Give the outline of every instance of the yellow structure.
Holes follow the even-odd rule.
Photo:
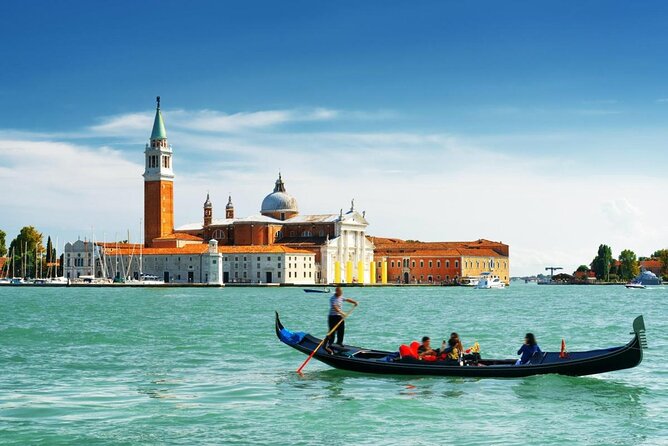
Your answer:
[[[353,279],[353,266],[352,261],[347,261],[346,264],[346,283],[352,283]]]
[[[360,260],[357,265],[357,282],[360,283],[365,283],[364,266],[364,262]]]
[[[489,272],[493,277],[497,277],[504,283],[509,284],[509,259],[505,257],[479,256],[461,256],[461,276],[464,277],[479,276],[484,272]]]
[[[370,277],[370,284],[375,284],[376,282],[376,265],[374,261],[371,261],[369,265]]]
[[[341,283],[341,265],[339,261],[335,261],[334,264],[334,283]]]
[[[381,283],[383,284],[387,284],[387,261],[383,260],[381,264]]]

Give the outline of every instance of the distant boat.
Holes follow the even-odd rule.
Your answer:
[[[459,283],[461,286],[474,287],[479,284],[478,283],[481,277],[477,276],[468,276],[462,278]]]
[[[646,286],[641,283],[635,282],[630,282],[625,284],[625,287],[631,289],[646,289]]]
[[[498,277],[493,277],[490,272],[482,273],[481,277],[477,284],[475,285],[474,289],[500,289],[505,288],[505,283],[501,281]]]
[[[330,293],[330,289],[328,288],[326,288],[322,290],[318,289],[304,289],[304,292],[309,293]]]

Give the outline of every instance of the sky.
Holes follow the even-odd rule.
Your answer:
[[[264,195],[271,192],[279,170],[303,213],[337,213],[354,199],[358,210],[365,210],[371,235],[431,241],[491,239],[510,244],[512,275],[537,274],[553,264],[571,270],[592,260],[600,243],[611,244],[615,256],[628,247],[643,257],[668,246],[668,209],[664,198],[668,185],[668,58],[668,2],[573,1],[273,2],[243,1],[2,2],[0,8],[0,226],[10,241],[22,226],[32,225],[61,244],[81,238],[138,240],[143,203],[143,150],[150,134],[156,95],[160,95],[169,141],[174,151],[176,226],[201,220],[206,192],[211,192],[215,216],[221,216],[230,194],[238,216],[257,214]]]

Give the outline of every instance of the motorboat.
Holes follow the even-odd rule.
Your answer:
[[[48,283],[51,285],[56,285],[65,286],[69,284],[69,279],[68,279],[64,277],[55,277],[50,279]]]
[[[646,289],[646,286],[639,282],[630,282],[625,284],[625,287],[631,289]]]
[[[488,272],[482,274],[478,284],[473,288],[478,289],[501,289],[506,287],[505,282],[500,281],[499,277],[493,276]]]
[[[390,375],[420,375],[489,378],[516,378],[547,374],[557,374],[573,376],[591,375],[631,368],[640,364],[643,357],[643,350],[647,348],[644,320],[642,316],[638,316],[633,323],[633,338],[625,345],[594,350],[574,352],[537,352],[526,364],[516,365],[516,359],[480,359],[472,363],[452,363],[445,361],[427,361],[401,356],[396,352],[368,349],[358,347],[331,345],[330,348],[333,353],[329,353],[322,344],[322,340],[303,332],[293,332],[283,327],[277,312],[275,322],[275,332],[281,342],[306,355],[312,355],[316,359],[334,368],[355,372]]]
[[[460,286],[474,287],[479,284],[478,283],[480,279],[480,277],[474,276],[469,276],[467,277],[462,277],[459,283]]]

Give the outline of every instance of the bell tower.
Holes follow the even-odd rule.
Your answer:
[[[213,208],[212,203],[210,200],[209,193],[207,193],[206,201],[204,202],[203,209],[204,213],[203,214],[203,226],[205,227],[211,225],[212,221],[213,213],[212,215]]]
[[[228,196],[228,202],[226,206],[226,219],[234,219],[234,207],[231,198],[231,196]]]
[[[172,234],[174,230],[173,195],[173,184],[174,174],[172,168],[172,148],[168,143],[165,127],[160,108],[160,99],[158,95],[155,118],[149,144],[145,148],[144,195],[144,238],[146,246],[151,246],[154,239]]]

